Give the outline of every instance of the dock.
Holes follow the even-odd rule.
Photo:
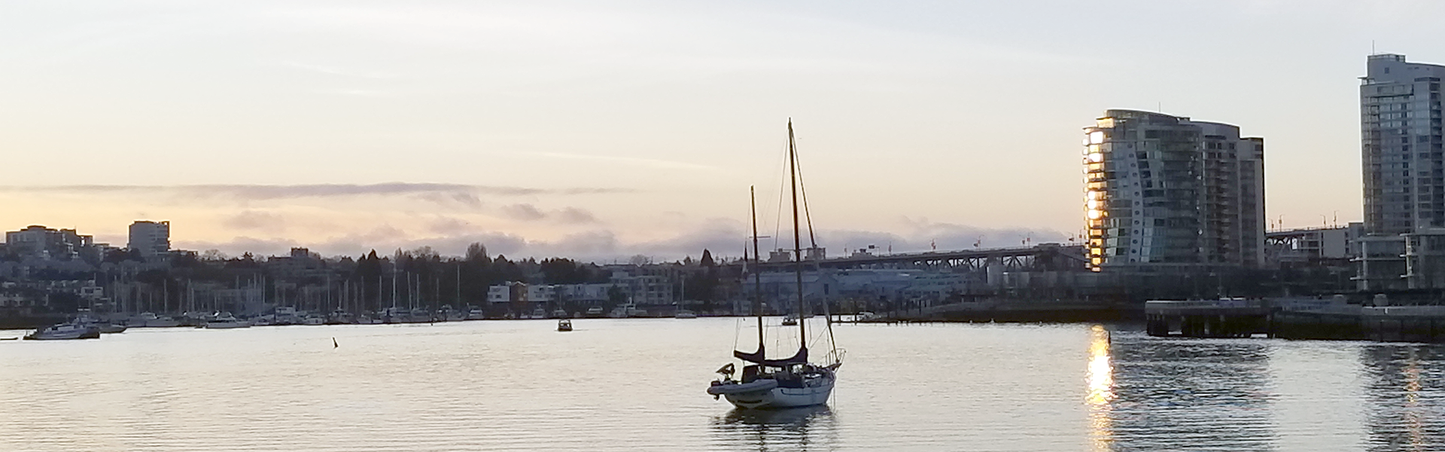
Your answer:
[[[1412,306],[1367,306],[1345,303],[1342,297],[1327,298],[1226,299],[1214,300],[1153,300],[1146,302],[1145,311],[1148,321],[1147,332],[1150,336],[1163,337],[1173,336],[1207,338],[1251,337],[1258,335],[1288,339],[1359,340],[1385,342],[1445,343],[1445,306],[1432,305]]]

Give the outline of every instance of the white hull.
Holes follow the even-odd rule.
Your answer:
[[[100,332],[98,328],[89,326],[69,324],[61,324],[44,328],[23,337],[27,340],[63,340],[86,339],[94,339],[100,337]]]
[[[228,329],[247,328],[251,327],[250,323],[243,321],[236,321],[232,322],[207,322],[204,327],[207,329]]]
[[[812,387],[796,388],[775,387],[770,390],[750,393],[729,394],[723,395],[728,401],[739,408],[754,409],[771,409],[805,407],[826,404],[830,396],[834,383],[834,379],[829,379],[825,382]]]

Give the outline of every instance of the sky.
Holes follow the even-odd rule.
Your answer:
[[[699,255],[704,247],[721,257],[739,257],[749,232],[749,186],[757,187],[761,235],[787,237],[791,228],[779,223],[788,120],[794,125],[816,240],[834,257],[869,245],[900,252],[1065,242],[1083,230],[1081,132],[1108,108],[1140,109],[1241,126],[1242,134],[1266,138],[1266,208],[1272,227],[1315,227],[1361,220],[1358,81],[1370,52],[1405,54],[1413,62],[1445,63],[1445,48],[1436,31],[1445,3],[1429,1],[1029,1],[993,2],[911,1],[576,1],[11,1],[0,2],[0,228],[13,231],[33,224],[72,229],[122,247],[132,220],[171,221],[173,248],[278,255],[297,245],[330,257],[430,246],[444,255],[459,255],[474,241],[508,257],[563,257],[604,262],[642,255],[660,262]]]

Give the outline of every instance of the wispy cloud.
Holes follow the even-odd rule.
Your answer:
[[[283,230],[285,226],[285,222],[283,217],[269,212],[261,211],[247,210],[223,219],[222,223],[226,226],[237,229],[248,230],[263,230],[269,232],[279,232]]]
[[[714,171],[719,169],[717,167],[692,163],[657,159],[596,155],[550,152],[534,152],[530,155],[561,159],[596,161],[662,169],[680,169]]]
[[[531,204],[520,203],[503,207],[502,212],[507,216],[513,219],[524,221],[552,220],[563,224],[581,224],[594,223],[599,221],[592,213],[586,210],[574,207],[569,207],[554,211],[545,211]]]
[[[547,216],[532,204],[514,204],[503,208],[503,212],[510,217],[514,219],[526,221],[533,221],[542,219]]]
[[[373,184],[238,185],[68,185],[46,186],[0,186],[0,192],[27,193],[64,193],[87,194],[138,193],[162,193],[197,198],[230,198],[240,200],[260,200],[365,196],[440,195],[462,203],[475,204],[479,195],[507,196],[573,195],[630,193],[636,190],[628,189],[596,187],[544,188],[433,183],[408,183],[394,182]]]

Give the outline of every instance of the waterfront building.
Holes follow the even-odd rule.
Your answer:
[[[169,252],[170,248],[170,236],[169,221],[135,221],[129,228],[129,238],[128,247],[132,250],[136,250],[143,257],[157,256]]]
[[[1445,76],[1445,66],[1407,62],[1404,55],[1382,54],[1368,56],[1367,75],[1361,78],[1360,90],[1362,163],[1364,188],[1364,219],[1367,234],[1395,235],[1408,233],[1424,227],[1445,227],[1445,158],[1442,154],[1442,131],[1440,82]]]
[[[1404,54],[1378,54],[1367,57],[1367,74],[1360,78],[1361,144],[1365,233],[1372,235],[1361,242],[1364,247],[1355,259],[1357,289],[1370,291],[1445,287],[1445,278],[1432,276],[1445,265],[1437,254],[1445,248],[1437,245],[1436,238],[1445,226],[1445,157],[1442,153],[1442,111],[1440,82],[1445,76],[1445,65],[1406,62]]]
[[[89,235],[79,235],[75,229],[63,229],[57,230],[38,225],[32,225],[17,231],[7,231],[5,235],[6,241],[6,250],[21,257],[31,257],[45,259],[58,259],[67,260],[79,257],[93,246],[93,237]]]
[[[1359,239],[1360,252],[1353,260],[1356,264],[1356,275],[1353,279],[1356,283],[1356,289],[1363,291],[1401,290],[1409,287],[1403,276],[1406,272],[1406,263],[1403,257],[1405,252],[1405,242],[1402,235],[1367,235]]]
[[[1405,260],[1405,270],[1404,277],[1407,289],[1430,289],[1445,288],[1445,228],[1429,227],[1423,227],[1404,235],[1405,250],[1403,256]]]
[[[1238,126],[1149,112],[1129,110],[1109,110],[1091,127],[1084,128],[1084,196],[1089,264],[1095,272],[1107,267],[1202,266],[1261,267],[1264,262],[1265,227],[1263,138],[1241,136]]]
[[[1266,233],[1266,258],[1268,266],[1272,268],[1305,266],[1334,261],[1344,262],[1359,254],[1359,240],[1364,234],[1364,225],[1360,222],[1354,222],[1344,226],[1277,230]]]
[[[662,266],[610,265],[606,265],[601,268],[610,274],[608,284],[618,286],[628,297],[631,302],[637,305],[669,305],[678,300],[673,283],[679,279],[672,269]]]
[[[543,284],[529,284],[521,282],[509,282],[504,284],[493,285],[488,288],[487,300],[493,304],[516,303],[520,305],[562,303],[574,306],[596,306],[608,301],[609,290],[613,284],[602,283],[549,285]]]

